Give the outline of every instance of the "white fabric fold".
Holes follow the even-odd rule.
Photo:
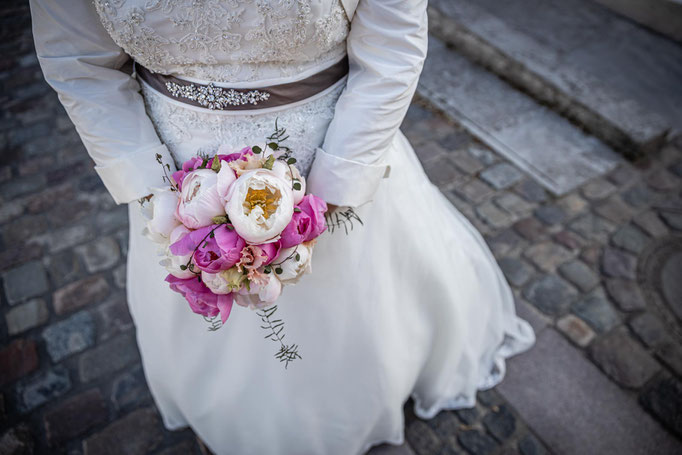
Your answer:
[[[157,161],[157,155],[161,156],[161,163],[170,165],[172,170],[168,174],[174,171],[174,162],[166,146],[162,144],[141,150],[111,160],[107,160],[104,166],[95,166],[96,171],[117,204],[132,202],[152,193],[151,188],[165,187],[169,184],[163,180],[164,173],[162,165]]]
[[[334,117],[327,131],[322,148],[325,152],[317,155],[311,170],[312,178],[308,186],[309,191],[315,194],[323,194],[328,201],[338,205],[357,206],[372,200],[370,189],[377,189],[384,174],[372,167],[388,164],[385,156],[404,117],[414,94],[427,52],[427,21],[425,0],[363,0],[356,6],[347,43],[350,70],[347,85],[336,105]],[[337,160],[331,159],[328,155],[333,155]],[[367,169],[362,168],[361,164],[367,165]]]
[[[357,207],[367,202],[371,201],[382,179],[388,177],[390,170],[390,166],[385,164],[366,164],[330,154],[318,146],[316,150],[315,163],[307,179],[308,188],[315,188],[313,194],[334,205],[343,206]]]

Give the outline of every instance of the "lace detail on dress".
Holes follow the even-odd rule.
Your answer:
[[[293,155],[297,160],[297,165],[303,174],[307,176],[313,161],[316,147],[321,146],[329,123],[333,117],[336,102],[346,83],[341,82],[326,93],[301,104],[264,113],[229,115],[187,107],[175,103],[142,83],[142,90],[147,112],[153,123],[161,140],[169,149],[178,165],[199,153],[214,154],[218,147],[224,144],[237,149],[247,145],[255,145],[264,142],[265,138],[273,132],[276,118],[280,127],[285,127],[289,136],[285,144],[293,149]]]
[[[315,66],[339,59],[345,52],[345,42],[349,29],[349,23],[339,0],[326,1],[298,0],[94,0],[97,11],[106,30],[116,43],[137,61],[152,71],[221,82],[249,81],[293,76]]]

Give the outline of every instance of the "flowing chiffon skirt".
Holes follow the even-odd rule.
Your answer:
[[[272,356],[280,346],[267,339],[255,312],[235,305],[226,326],[212,333],[201,316],[193,314],[183,298],[170,290],[164,280],[166,272],[159,264],[155,245],[141,235],[144,225],[138,204],[130,204],[130,244],[128,260],[128,301],[135,323],[146,379],[168,429],[190,426],[215,454],[312,454],[361,454],[379,442],[403,443],[403,404],[412,395],[417,416],[430,419],[443,409],[473,407],[477,390],[493,387],[505,376],[504,359],[529,348],[535,340],[530,325],[516,316],[512,292],[481,235],[430,182],[407,139],[399,131],[386,158],[391,165],[391,176],[383,180],[372,202],[356,209],[364,224],[348,232],[323,233],[313,252],[312,272],[295,285],[286,287],[279,301],[277,314],[284,320],[287,341],[299,344],[301,357],[286,368]],[[171,137],[177,132],[165,126],[171,119],[170,107],[147,91],[148,112],[180,161],[218,136],[214,127],[204,133],[195,129],[192,138],[183,142]],[[298,121],[289,120],[293,136],[307,137],[313,146],[319,146],[333,110],[334,91],[325,115],[314,117],[309,106],[299,106]],[[237,132],[236,122],[266,120],[268,113],[251,117],[224,115],[216,122]],[[275,113],[283,126],[296,108],[291,107]],[[176,128],[182,115],[172,120]],[[244,137],[259,142],[262,137]]]

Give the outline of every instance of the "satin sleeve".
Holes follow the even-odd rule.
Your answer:
[[[356,207],[371,201],[383,178],[389,176],[390,166],[386,154],[412,100],[427,52],[427,20],[425,0],[361,0],[355,11],[347,41],[347,49],[350,67],[347,84],[336,104],[334,116],[327,131],[322,147],[318,149],[307,181],[308,191],[335,205]]]
[[[132,76],[121,69],[129,57],[110,37],[101,23],[92,1],[86,0],[30,0],[34,40],[38,59],[46,81],[56,92],[95,165],[95,169],[109,192],[118,204],[131,202],[152,192],[150,188],[163,186],[163,170],[156,160],[156,154],[161,155],[164,163],[173,164],[172,159],[166,146],[162,144],[146,112],[138,83]]]

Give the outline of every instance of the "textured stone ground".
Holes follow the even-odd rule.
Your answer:
[[[524,453],[605,453],[616,445],[628,453],[642,453],[654,438],[662,444],[656,453],[668,453],[682,435],[682,333],[677,322],[682,310],[672,304],[679,295],[682,218],[682,141],[670,144],[658,155],[636,164],[626,162],[606,175],[590,181],[560,198],[550,195],[536,182],[439,114],[415,102],[403,126],[432,181],[484,234],[518,297],[518,310],[537,328],[538,347],[509,363],[508,379],[495,390],[481,393],[475,409],[442,413],[430,422],[417,419],[406,405],[406,443],[402,448],[377,448],[373,453],[451,454]],[[16,1],[0,6],[0,104],[0,290],[0,453],[139,454],[200,454],[192,431],[166,432],[146,386],[125,300],[125,263],[127,239],[127,209],[115,205],[102,186],[80,141],[54,94],[43,81],[32,49],[27,5]],[[605,448],[588,443],[604,439]]]

